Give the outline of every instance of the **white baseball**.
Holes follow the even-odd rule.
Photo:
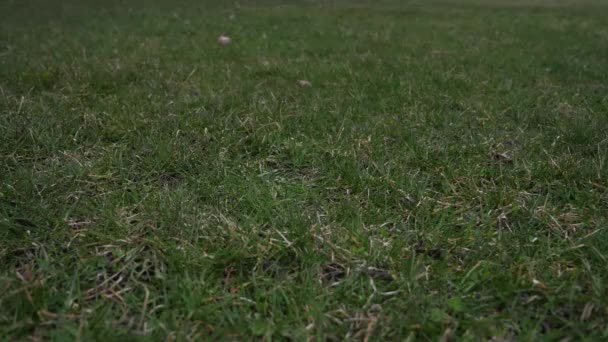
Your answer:
[[[298,80],[297,82],[299,86],[304,87],[311,87],[312,85],[312,83],[310,81],[306,80]]]
[[[227,45],[231,43],[231,38],[227,36],[223,35],[222,35],[218,37],[218,40],[217,40],[220,45]]]

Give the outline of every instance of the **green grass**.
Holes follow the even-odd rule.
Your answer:
[[[3,1],[0,5],[0,340],[48,339],[117,340],[285,339],[300,340],[487,340],[493,338],[520,340],[608,339],[608,5],[603,1],[307,1],[175,2],[171,1]],[[232,45],[221,47],[215,41],[222,32],[232,37]],[[312,87],[299,87],[298,79],[310,80]]]

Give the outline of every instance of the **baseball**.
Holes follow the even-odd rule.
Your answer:
[[[231,43],[231,38],[227,36],[223,35],[220,35],[217,40],[220,45],[227,45]]]

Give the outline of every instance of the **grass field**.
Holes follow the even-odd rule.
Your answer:
[[[608,3],[600,0],[304,1],[79,1],[5,0],[0,3],[0,340],[240,340],[244,339],[307,340],[598,340],[608,338]],[[232,44],[222,47],[215,42],[221,33],[232,37]],[[311,81],[309,87],[299,86],[298,79]]]

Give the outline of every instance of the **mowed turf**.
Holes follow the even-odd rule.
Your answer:
[[[0,3],[0,340],[187,340],[259,338],[281,340],[517,340],[608,339],[608,5],[603,1],[275,1],[207,2],[201,1],[13,1]],[[216,44],[221,33],[233,38],[230,46]]]

